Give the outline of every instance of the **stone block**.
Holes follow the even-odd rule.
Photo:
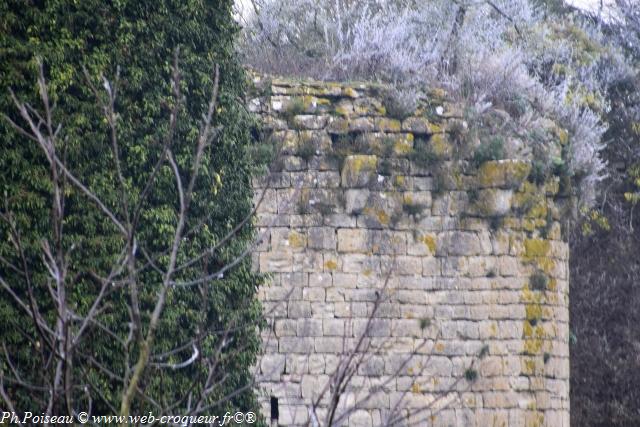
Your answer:
[[[323,319],[323,332],[324,336],[332,337],[337,336],[344,336],[345,330],[345,321],[341,319]]]
[[[304,288],[302,291],[302,299],[306,301],[317,302],[325,302],[325,289],[320,287],[313,287],[311,288]]]
[[[320,337],[315,339],[315,352],[320,353],[341,354],[343,351],[345,342],[343,338],[335,337]]]
[[[357,410],[349,415],[348,420],[348,425],[351,427],[373,427],[373,420],[372,416],[369,411],[361,410]]]
[[[531,164],[527,161],[507,159],[509,160],[503,160],[489,161],[482,164],[479,169],[477,179],[479,184],[483,187],[498,187],[516,189],[520,186],[529,175],[531,168]]]
[[[358,279],[358,275],[354,273],[334,273],[333,285],[338,288],[355,288],[357,284]]]
[[[339,229],[337,233],[338,247],[338,252],[356,252],[365,253],[371,250],[372,242],[372,237],[367,230],[359,229]]]
[[[384,371],[385,363],[383,357],[379,356],[371,356],[365,358],[360,366],[358,366],[358,374],[365,376],[374,377],[378,377],[383,375]]]
[[[324,272],[320,273],[309,273],[309,287],[318,287],[327,288],[332,286],[333,282],[331,273]]]
[[[372,119],[367,117],[360,117],[353,120],[349,122],[349,131],[352,132],[360,132],[360,133],[373,131],[375,127]]]
[[[326,125],[328,120],[328,116],[310,115],[297,115],[293,117],[293,124],[296,128],[300,129],[315,130],[323,129]]]
[[[437,256],[443,256],[447,255],[452,256],[463,256],[478,255],[482,253],[482,249],[480,243],[477,233],[453,231],[455,232],[446,232],[438,235],[437,246]]]
[[[314,338],[310,337],[282,337],[279,341],[279,352],[284,354],[293,353],[299,353],[310,354],[314,352]]]
[[[356,188],[367,187],[374,180],[377,175],[376,171],[377,165],[377,157],[372,155],[350,155],[345,159],[341,175],[341,182],[343,187],[348,188]]]
[[[418,257],[406,256],[398,256],[395,260],[395,274],[400,275],[421,275],[423,270],[422,263],[422,258]]]
[[[402,132],[402,126],[400,121],[396,119],[392,119],[384,117],[376,118],[374,124],[375,122],[375,130],[379,132],[391,132],[389,133],[398,132]]]
[[[281,354],[264,354],[260,360],[260,364],[261,380],[272,381],[280,381],[281,375],[285,373],[285,355]]]
[[[308,411],[306,406],[296,406],[282,405],[279,409],[279,414],[280,416],[278,420],[279,424],[284,426],[295,425],[306,425],[309,420]]]
[[[339,135],[348,134],[349,130],[350,121],[346,118],[340,117],[329,117],[326,129],[329,134],[335,134]]]
[[[337,188],[340,186],[340,182],[341,178],[339,173],[336,171],[325,171],[323,172],[318,172],[315,179],[314,184],[319,188]]]
[[[297,337],[318,337],[323,336],[323,323],[321,319],[303,319],[297,321]]]
[[[298,301],[296,302],[291,302],[288,307],[288,314],[289,318],[293,319],[304,318],[311,318],[311,306],[309,302],[305,301]]]
[[[475,205],[474,213],[488,217],[497,217],[506,215],[510,212],[513,195],[513,190],[495,189],[484,189],[479,191],[478,199]]]
[[[367,205],[368,198],[370,193],[369,190],[363,189],[349,189],[345,191],[345,201],[346,205],[345,209],[348,214],[358,214],[362,212]]]
[[[290,250],[279,250],[281,251],[263,252],[259,253],[259,268],[261,272],[289,272],[292,270],[293,254]]]
[[[330,227],[313,227],[308,229],[308,245],[310,249],[336,250],[336,234],[334,229]]]
[[[438,127],[431,123],[430,123],[428,119],[424,117],[409,117],[402,121],[402,130],[406,131],[411,132],[418,135],[424,135],[431,134],[435,132],[439,131]]]

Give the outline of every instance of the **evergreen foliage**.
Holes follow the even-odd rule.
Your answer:
[[[243,70],[235,60],[232,44],[237,28],[231,14],[232,1],[162,0],[151,2],[124,0],[109,2],[90,0],[8,1],[0,3],[0,112],[24,126],[8,90],[14,90],[16,97],[41,111],[36,80],[39,58],[42,62],[53,105],[53,121],[62,125],[56,149],[72,172],[124,222],[127,208],[138,206],[139,215],[125,219],[135,224],[142,331],[143,335],[162,281],[160,271],[166,266],[179,208],[175,179],[166,161],[159,169],[148,195],[142,191],[162,153],[163,141],[172,136],[172,150],[184,181],[190,176],[200,119],[207,109],[213,85],[214,63],[220,66],[220,92],[213,124],[222,130],[206,152],[190,208],[187,235],[178,255],[179,266],[216,244],[251,212],[250,164],[247,154],[250,118],[242,106]],[[21,299],[29,300],[25,275],[11,266],[28,269],[40,310],[49,323],[55,322],[55,311],[46,285],[50,278],[43,261],[43,242],[60,245],[68,254],[68,304],[79,317],[86,315],[101,288],[96,277],[107,277],[127,244],[116,228],[85,195],[68,182],[64,182],[64,232],[58,242],[51,221],[52,180],[44,154],[38,144],[19,134],[4,119],[0,121],[0,212],[0,277],[13,288]],[[189,394],[202,390],[211,361],[216,357],[219,384],[203,406],[222,400],[218,409],[255,410],[249,371],[259,347],[260,307],[254,295],[261,278],[252,273],[246,259],[217,280],[169,291],[151,357],[140,385],[150,400],[136,395],[130,413],[160,412],[156,405],[176,404],[171,413],[186,412]],[[75,410],[87,410],[91,398],[93,413],[113,414],[120,406],[127,361],[133,365],[141,348],[130,337],[130,286],[113,286],[96,321],[74,349],[71,386],[84,385],[73,391]],[[4,289],[0,289],[0,336],[7,351],[0,356],[0,369],[7,374],[12,364],[25,383],[46,386],[51,382],[51,355],[28,316]],[[253,234],[246,226],[230,243],[180,270],[174,281],[189,281],[213,272],[238,257]],[[90,85],[97,87],[103,102],[105,89],[118,91],[116,104],[119,157],[124,183],[120,184],[106,120]],[[4,385],[19,411],[45,412],[48,398],[46,392],[6,381]],[[175,133],[169,136],[169,112],[177,101],[172,95],[172,66],[176,50],[181,73],[180,88],[185,100],[179,111]],[[178,363],[190,357],[193,343],[199,350],[197,361],[182,369],[163,369],[162,364]],[[55,400],[54,414],[70,413],[69,405],[60,398]],[[21,237],[22,255],[9,237],[13,227]],[[122,284],[126,277],[117,274],[112,281]],[[80,328],[80,321],[71,321],[71,328]],[[111,82],[108,89],[102,75]],[[222,398],[237,391],[229,400]]]

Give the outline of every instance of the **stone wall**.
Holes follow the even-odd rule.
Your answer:
[[[448,426],[569,426],[568,247],[561,235],[562,198],[558,196],[559,179],[555,176],[537,184],[530,182],[531,157],[523,143],[510,139],[505,145],[506,159],[478,163],[479,141],[471,139],[463,107],[448,102],[443,91],[434,90],[412,117],[393,119],[383,89],[374,85],[300,82],[255,77],[257,94],[248,107],[262,116],[268,140],[278,144],[283,155],[277,163],[280,171],[255,182],[256,201],[264,194],[256,220],[263,240],[253,255],[255,268],[270,275],[269,283],[259,291],[270,326],[264,333],[264,353],[258,367],[264,414],[270,419],[270,397],[277,398],[280,425],[308,424],[310,403],[320,394],[343,357],[353,349],[364,331],[371,346],[340,401],[342,411],[373,389],[376,393],[342,421],[344,426],[383,426],[399,400],[405,424]],[[365,327],[373,311],[372,328]],[[327,395],[320,405],[326,407]]]

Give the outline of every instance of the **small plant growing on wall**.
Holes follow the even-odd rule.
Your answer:
[[[338,135],[332,143],[332,150],[328,153],[328,157],[331,161],[336,163],[339,169],[342,169],[345,160],[347,156],[353,153],[353,149],[354,141],[352,136],[346,135]]]
[[[549,282],[548,276],[541,270],[537,270],[537,271],[533,273],[530,277],[530,281],[529,282],[532,290],[541,291],[546,290]]]
[[[293,118],[297,115],[304,113],[305,108],[304,104],[303,99],[299,97],[295,97],[288,103],[283,113],[283,115],[289,124],[292,125]]]
[[[465,374],[464,375],[466,380],[470,382],[472,382],[476,381],[478,377],[478,373],[477,370],[470,368],[469,368],[465,370]]]
[[[492,231],[496,231],[500,229],[503,226],[504,222],[504,218],[501,216],[492,216],[489,220],[489,225]]]
[[[314,145],[311,140],[306,140],[302,142],[297,151],[297,155],[306,161],[311,161],[312,157],[316,155],[316,150]]]
[[[418,166],[424,168],[430,167],[434,165],[438,162],[439,158],[433,150],[430,145],[423,142],[416,145],[409,155],[409,159],[414,162]]]
[[[393,172],[393,166],[391,160],[388,158],[383,158],[379,163],[379,168],[378,172],[382,175],[389,176],[391,176]]]
[[[489,141],[482,144],[475,150],[473,161],[476,166],[480,166],[484,162],[495,160],[499,160],[503,159],[505,155],[504,150],[504,141],[502,137],[496,136]]]
[[[415,216],[420,214],[425,210],[426,206],[422,204],[410,203],[412,202],[405,201],[402,206],[403,210],[404,213],[410,216]]]
[[[479,199],[479,193],[478,189],[474,188],[472,188],[467,191],[468,200],[470,204],[476,203]]]
[[[546,179],[549,172],[547,165],[543,162],[539,160],[533,160],[531,171],[528,177],[529,182],[534,183],[532,184],[540,185],[544,183]]]
[[[385,91],[384,90],[382,102],[388,116],[395,119],[402,120],[412,115],[416,110],[418,101],[417,98],[416,91],[412,90],[405,90],[397,88],[393,88]]]

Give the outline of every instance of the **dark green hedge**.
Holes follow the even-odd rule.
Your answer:
[[[224,128],[219,138],[208,151],[197,185],[187,228],[192,230],[179,256],[179,264],[212,245],[251,212],[250,164],[247,154],[250,120],[241,103],[245,75],[234,55],[233,40],[238,29],[231,16],[232,0],[112,0],[10,0],[0,2],[0,111],[23,125],[9,95],[9,89],[38,109],[36,58],[41,58],[54,106],[54,121],[63,124],[57,150],[75,174],[119,216],[125,215],[106,122],[83,73],[85,67],[94,85],[102,89],[101,74],[113,80],[119,68],[118,129],[126,198],[131,206],[136,204],[167,136],[170,108],[175,102],[171,89],[172,64],[177,47],[185,106],[180,111],[173,149],[185,182],[188,178],[200,120],[207,107],[213,84],[213,65],[219,63],[221,80],[220,104],[213,123]],[[256,327],[260,321],[260,308],[254,294],[261,278],[251,273],[247,260],[216,282],[170,292],[153,353],[163,353],[198,335],[201,356],[193,366],[178,370],[147,368],[141,386],[157,403],[180,402],[170,413],[183,413],[188,392],[198,393],[206,378],[207,358],[214,354],[220,340],[219,331],[233,327],[218,370],[225,378],[210,398],[211,402],[249,383],[249,369],[260,346]],[[0,121],[0,211],[10,214],[20,236],[40,307],[51,325],[55,323],[54,307],[46,289],[47,274],[42,261],[42,241],[53,241],[51,218],[51,180],[46,160],[38,145],[14,131],[5,119]],[[76,314],[86,313],[100,288],[91,275],[107,276],[125,243],[109,220],[76,188],[66,184],[63,249],[69,254],[68,300]],[[73,392],[77,410],[86,410],[90,394],[94,413],[111,413],[119,407],[123,384],[98,366],[124,377],[125,350],[115,340],[95,326],[74,353],[73,383],[83,385]],[[143,326],[148,321],[162,277],[145,263],[142,250],[154,256],[166,252],[176,225],[178,200],[175,183],[169,167],[162,167],[148,198],[142,205],[137,235],[139,262]],[[36,386],[50,383],[53,366],[28,317],[4,290],[0,289],[0,337],[23,380]],[[179,279],[194,278],[216,270],[242,251],[253,234],[247,227],[224,249],[181,271]],[[126,287],[111,293],[99,320],[125,341],[129,332],[127,307],[130,296]],[[23,264],[9,237],[8,221],[0,221],[0,257],[0,275],[26,299],[25,277],[11,269],[8,263]],[[46,409],[46,392],[18,386],[5,379],[5,386],[19,410],[40,413]],[[218,409],[255,409],[255,401],[249,387]],[[151,402],[137,397],[132,412],[158,411]],[[63,399],[57,399],[54,414],[68,413]],[[180,361],[190,357],[190,347],[167,361]],[[3,350],[0,367],[8,378],[10,370]],[[130,346],[129,357],[134,361],[139,348]],[[159,255],[157,263],[162,269],[168,257]],[[223,186],[215,186],[217,173]]]

